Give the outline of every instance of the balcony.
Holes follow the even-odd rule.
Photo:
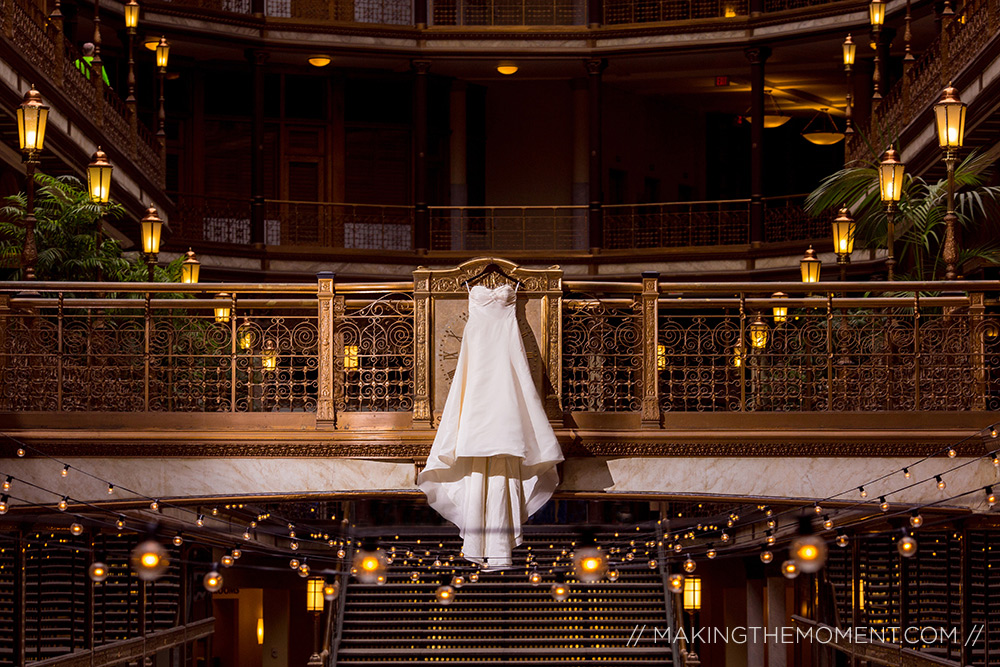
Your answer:
[[[520,293],[528,352],[552,421],[568,428],[657,430],[676,428],[676,422],[716,424],[727,415],[863,413],[964,413],[998,410],[1000,400],[1000,320],[987,312],[995,303],[986,294],[1000,288],[993,282],[905,283],[850,283],[666,284],[649,274],[632,282],[562,281],[561,271],[526,269],[502,262],[527,283]],[[477,259],[452,270],[417,269],[414,282],[338,285],[325,273],[316,284],[175,284],[37,283],[34,294],[25,293],[26,284],[3,283],[0,410],[27,424],[33,413],[207,413],[218,415],[297,413],[283,419],[317,428],[428,429],[442,407],[462,332],[465,290],[457,280],[486,262]]]

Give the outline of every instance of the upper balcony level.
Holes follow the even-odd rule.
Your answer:
[[[0,422],[5,430],[78,454],[99,447],[159,444],[164,450],[183,451],[195,442],[293,452],[313,452],[319,440],[331,455],[378,451],[388,457],[425,455],[456,364],[466,313],[466,281],[493,261],[519,282],[519,317],[529,359],[548,413],[569,452],[596,454],[747,451],[748,438],[769,452],[913,452],[940,446],[983,427],[1000,404],[1000,319],[993,314],[998,282],[667,284],[651,273],[629,282],[568,281],[557,267],[530,270],[502,260],[479,259],[448,269],[417,269],[412,282],[339,285],[331,274],[320,274],[318,282],[298,284],[4,284],[0,362]]]

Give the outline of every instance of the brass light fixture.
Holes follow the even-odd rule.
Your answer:
[[[130,30],[136,30],[138,23],[140,5],[135,0],[129,0],[124,5],[124,15],[126,28]]]
[[[897,205],[901,198],[904,180],[905,166],[898,158],[898,153],[891,146],[886,152],[884,158],[879,166],[879,175],[880,195],[882,202],[886,205],[887,217],[887,244],[888,256],[886,262],[888,277],[890,281],[894,279],[894,268],[895,264],[894,253],[894,219]]]
[[[163,35],[155,45],[156,59],[156,64],[165,74],[165,70],[168,66],[170,44]]]
[[[800,261],[800,267],[801,279],[803,283],[812,283],[819,282],[822,263],[818,258],[811,244]]]
[[[846,268],[852,254],[855,236],[856,224],[848,208],[843,206],[832,224],[832,231],[834,246],[834,251],[837,255],[842,281],[846,278]]]
[[[227,293],[220,293],[215,296],[217,303],[218,304],[213,307],[215,322],[220,323],[229,323],[231,318],[231,296]]]
[[[782,126],[789,121],[791,117],[782,113],[780,107],[771,90],[765,90],[765,111],[763,125],[764,129],[770,129]],[[745,116],[748,123],[753,122],[751,118],[749,108]],[[768,114],[767,104],[769,99],[773,110]]]
[[[816,145],[833,145],[844,139],[844,133],[840,132],[827,108],[823,108],[812,118],[802,132],[802,136],[810,142]],[[814,126],[817,120],[819,120],[819,124]]]
[[[749,337],[751,345],[754,349],[760,350],[766,347],[769,335],[769,329],[767,325],[759,315],[749,327]]]
[[[497,66],[497,71],[501,74],[507,76],[515,74],[519,69],[516,63],[508,60],[504,60],[499,62]]]
[[[689,576],[684,579],[683,590],[683,606],[684,610],[689,612],[700,611],[702,593],[701,578],[696,576]]]
[[[877,31],[881,29],[884,23],[885,18],[886,4],[883,0],[872,0],[869,6],[869,18],[872,29]]]
[[[320,68],[329,65],[332,60],[330,56],[319,54],[308,57],[309,64],[315,67]]]
[[[275,371],[278,360],[277,350],[272,340],[266,340],[261,353],[262,367],[265,372]]]
[[[98,145],[96,152],[92,155],[92,159],[87,168],[88,189],[91,203],[102,205],[109,203],[110,195],[111,179],[113,168],[106,155]]]
[[[141,240],[143,248],[143,252],[146,256],[148,269],[148,280],[152,283],[154,274],[154,269],[159,249],[162,226],[162,221],[158,216],[156,208],[150,205],[145,215],[140,221]]]
[[[181,282],[185,284],[193,284],[198,283],[200,275],[200,268],[201,264],[192,248],[189,248],[181,265]]]
[[[774,322],[776,325],[787,321],[788,307],[782,304],[776,303],[772,308],[772,313]],[[772,293],[772,299],[786,299],[788,298],[787,294],[780,292]]]
[[[955,231],[958,219],[954,209],[954,194],[955,190],[954,175],[958,149],[963,147],[966,111],[966,105],[961,101],[955,88],[949,85],[944,91],[939,102],[934,105],[934,111],[940,147],[945,150],[945,160],[947,171],[947,211],[944,219],[946,227],[942,254],[946,265],[945,279],[952,280],[957,277],[956,268],[958,257],[958,248]]]
[[[842,54],[845,70],[849,72],[855,63],[857,45],[853,42],[851,34],[849,33],[842,45]]]
[[[35,169],[39,163],[37,154],[43,149],[49,107],[45,105],[39,92],[32,86],[25,94],[21,104],[16,111],[19,145],[26,168],[26,214],[24,220],[25,235],[21,253],[21,265],[24,279],[32,281],[35,277],[35,265],[38,257],[34,230],[36,221],[34,213]]]

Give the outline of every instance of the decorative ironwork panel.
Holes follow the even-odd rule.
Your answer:
[[[413,246],[413,211],[411,207],[320,203],[268,200],[266,204],[267,244],[272,245],[303,245],[333,248],[350,248],[388,250],[410,250]]]
[[[55,60],[55,46],[45,30],[46,20],[45,16],[37,6],[27,2],[16,2],[12,4],[13,14],[13,39],[18,48],[35,67],[49,76],[53,76],[53,71]]]
[[[434,0],[432,10],[433,24],[438,25],[494,26],[540,25],[584,25],[586,21],[585,4],[580,0]]]
[[[834,216],[832,210],[815,217],[805,212],[802,207],[804,197],[793,197],[764,199],[764,241],[768,243],[829,238],[832,232],[831,224]]]
[[[23,313],[7,314],[4,323],[5,332],[3,340],[2,381],[0,388],[0,405],[3,411],[14,412],[43,411],[49,412],[59,410],[59,351],[60,327],[57,317]]]
[[[188,241],[205,241],[246,245],[251,243],[250,200],[219,198],[184,194],[177,196],[177,211],[170,221],[171,226],[177,236]],[[270,221],[265,221],[265,228],[269,227]]]
[[[585,247],[587,217],[585,207],[562,207],[430,207],[431,245],[434,250],[499,251],[531,250],[560,250],[581,249]]]
[[[729,18],[748,15],[747,0],[606,0],[604,4],[604,24],[617,24],[640,23],[712,18]]]
[[[638,300],[626,305],[619,305],[595,299],[564,300],[563,310],[562,356],[563,372],[563,404],[566,411],[611,412],[636,412],[640,410],[642,382],[642,337],[641,305]]]
[[[664,412],[723,412],[740,410],[740,363],[742,359],[737,350],[740,338],[739,318],[726,313],[708,314],[689,314],[665,312],[661,303],[658,334],[657,359],[660,409]]]
[[[347,302],[344,314],[336,319],[335,355],[335,376],[342,387],[335,397],[337,411],[391,412],[401,411],[405,412],[413,409],[414,332],[414,301],[409,295],[390,295],[360,306]]]

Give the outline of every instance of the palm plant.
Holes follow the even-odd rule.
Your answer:
[[[896,271],[902,279],[931,280],[943,274],[944,264],[942,257],[947,191],[946,179],[930,183],[921,178],[907,175],[896,215],[897,260],[901,269]],[[847,167],[829,176],[806,199],[804,207],[809,214],[817,216],[846,205],[852,209],[856,224],[856,245],[872,248],[886,247],[887,227],[886,206],[881,202],[879,190],[878,162],[876,158],[868,165]],[[955,169],[955,207],[961,229],[973,230],[982,225],[997,225],[997,210],[1000,203],[1000,186],[985,186],[989,170],[1000,157],[1000,144],[986,151],[970,153]],[[994,264],[1000,264],[1000,247],[988,243],[963,247],[960,252],[958,266],[976,258]]]
[[[39,280],[95,280],[99,278],[115,282],[134,282],[147,280],[147,267],[137,258],[127,258],[116,238],[104,237],[98,241],[98,222],[102,212],[99,206],[91,202],[88,193],[81,182],[73,176],[54,177],[37,172],[35,208],[36,223],[35,230],[38,255],[36,273]],[[23,221],[26,215],[26,196],[23,192],[7,197],[0,211],[0,274],[11,280],[22,279],[19,261],[25,235]],[[178,261],[164,267],[156,267],[154,278],[158,281],[175,281],[179,278],[180,266]],[[104,207],[104,214],[108,220],[119,220],[125,213],[120,204],[114,202]]]

